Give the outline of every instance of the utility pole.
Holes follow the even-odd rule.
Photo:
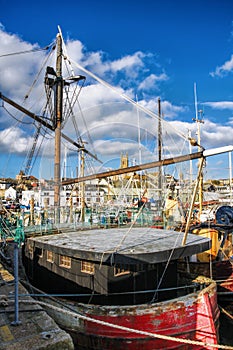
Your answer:
[[[54,196],[55,218],[55,223],[60,223],[60,198],[61,176],[61,171],[60,167],[61,161],[61,129],[62,123],[63,101],[63,89],[62,66],[62,39],[60,34],[57,34],[57,48],[56,71],[56,80],[55,103],[55,113],[54,117],[55,137],[55,144],[54,167]]]

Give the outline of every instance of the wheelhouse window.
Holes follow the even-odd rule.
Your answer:
[[[54,261],[54,255],[52,251],[47,251],[47,261],[53,263]]]
[[[114,267],[114,275],[115,277],[124,275],[129,274],[130,274],[130,271],[128,269],[121,267]]]
[[[81,272],[89,274],[94,274],[95,270],[95,268],[94,263],[93,263],[86,261],[81,261]]]
[[[67,268],[71,268],[71,258],[67,256],[60,255],[59,258],[59,266],[61,266]]]

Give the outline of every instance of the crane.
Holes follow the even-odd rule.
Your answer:
[[[29,151],[27,155],[27,158],[25,167],[24,171],[25,175],[28,175],[32,167],[31,165],[32,161],[35,151],[39,135],[40,135],[41,125],[42,124],[38,124],[38,125],[35,132],[33,136],[33,142],[32,146]]]

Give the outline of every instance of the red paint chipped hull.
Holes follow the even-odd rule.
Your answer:
[[[48,311],[55,320],[64,328],[71,331],[77,342],[78,349],[113,350],[138,350],[173,349],[212,349],[203,343],[218,344],[218,329],[219,311],[217,303],[216,286],[215,282],[211,284],[199,292],[168,301],[157,303],[132,306],[119,306],[75,305],[72,306],[73,310],[79,313],[81,317],[68,312],[66,313],[59,312],[54,314],[54,310],[49,307]],[[151,337],[149,334],[139,334],[133,330],[156,334],[158,335],[174,337],[181,340],[181,342]],[[123,329],[117,329],[111,326],[96,323],[95,320],[105,322],[122,327],[126,327],[132,329],[130,332]],[[192,344],[192,341],[202,342],[200,345]],[[188,345],[182,339],[191,341]]]

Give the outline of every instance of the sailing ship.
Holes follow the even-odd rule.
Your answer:
[[[56,71],[47,66],[46,79],[48,87],[56,91],[54,125],[30,112],[0,93],[0,99],[18,109],[50,130],[55,132],[54,202],[55,212],[55,227],[52,233],[48,234],[48,230],[41,228],[36,233],[36,227],[32,227],[30,233],[25,230],[25,239],[22,249],[22,262],[31,284],[45,293],[36,296],[43,297],[54,294],[57,298],[43,304],[46,309],[62,327],[74,333],[73,337],[77,342],[79,349],[162,349],[207,349],[218,343],[219,313],[217,302],[216,283],[208,278],[198,278],[191,280],[180,274],[177,267],[179,259],[199,254],[211,248],[211,239],[190,234],[183,240],[181,232],[152,228],[134,228],[133,224],[125,228],[100,229],[86,230],[59,225],[60,214],[59,210],[61,178],[60,165],[61,136],[84,152],[88,152],[85,148],[62,133],[62,93],[64,82],[62,75],[62,37],[60,32],[57,36],[57,66]],[[204,158],[204,152],[201,151],[187,155],[126,168],[95,175],[96,178],[103,178],[132,171],[136,171],[192,159]],[[73,180],[73,184],[94,176],[94,175]],[[73,77],[74,82],[84,78],[80,77]],[[63,297],[62,304],[58,296]]]

